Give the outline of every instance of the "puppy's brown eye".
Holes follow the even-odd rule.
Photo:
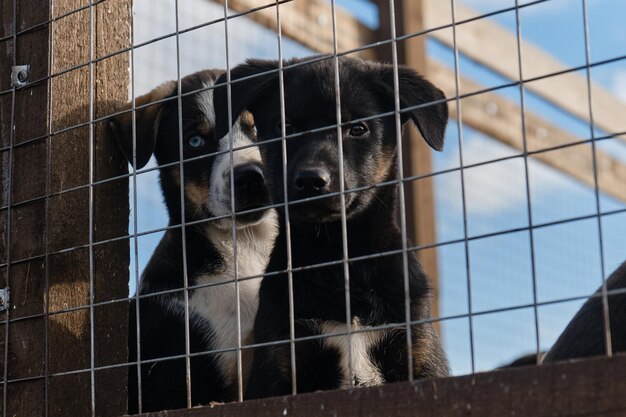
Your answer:
[[[368,129],[364,122],[359,122],[354,124],[350,127],[349,134],[351,136],[361,136],[368,132]]]

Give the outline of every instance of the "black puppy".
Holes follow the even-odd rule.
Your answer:
[[[604,355],[606,351],[605,330],[601,289],[598,289],[592,298],[588,299],[571,321],[544,358],[543,363],[555,362],[570,359]],[[610,323],[611,343],[613,352],[626,352],[626,293],[608,294],[609,319]],[[626,261],[607,279],[607,290],[626,290]]]
[[[183,254],[183,231],[180,226],[167,230],[142,275],[139,289],[141,360],[146,362],[141,365],[142,408],[144,412],[187,407],[185,359],[157,359],[185,354],[184,255],[189,286],[224,283],[188,291],[190,350],[192,354],[220,349],[219,353],[191,357],[192,404],[206,404],[212,401],[222,402],[236,399],[238,374],[236,353],[224,349],[235,349],[238,344],[237,301],[234,270],[235,266],[231,211],[231,159],[229,137],[214,136],[214,115],[211,89],[182,97],[182,115],[178,114],[177,84],[170,81],[136,100],[136,167],[142,168],[154,152],[160,167],[160,183],[169,214],[169,226],[181,225],[181,185],[184,193],[184,219],[186,224],[184,238],[186,253]],[[255,146],[233,151],[235,212],[249,211],[236,216],[238,277],[259,275],[264,272],[277,231],[276,215],[273,210],[252,210],[269,204],[269,195],[261,169],[261,157]],[[249,344],[258,301],[258,288],[261,278],[239,282],[239,300],[241,308],[241,338]],[[129,160],[133,162],[133,126],[131,113],[126,113],[111,122],[111,129]],[[232,128],[234,148],[254,144],[255,130],[249,114],[243,114]],[[221,71],[204,71],[182,78],[182,94],[211,87]],[[135,302],[131,302],[130,318],[129,362],[137,361],[136,317]],[[138,412],[137,369],[132,366],[129,370],[129,412]],[[195,158],[183,164],[184,184],[181,184],[179,141],[179,116],[182,117],[183,153],[184,159]],[[146,104],[167,98],[171,99],[151,106]],[[219,216],[223,217],[207,222],[198,221]],[[154,292],[171,291],[164,294],[148,296]]]
[[[300,270],[293,273],[293,289],[296,337],[335,335],[296,342],[297,391],[302,392],[345,387],[374,385],[408,379],[407,335],[403,326],[383,331],[367,331],[373,326],[405,322],[405,293],[402,254],[349,262],[351,341],[337,333],[346,333],[346,309],[343,265],[339,262],[329,266]],[[337,127],[332,128],[287,139],[287,179],[283,178],[281,140],[260,145],[276,202],[284,202],[283,181],[288,185],[288,201],[307,199],[304,203],[289,205],[291,236],[292,266],[296,268],[342,260],[341,198],[336,194],[323,198],[309,198],[340,191]],[[340,57],[339,66],[344,175],[346,191],[397,179],[397,142],[394,116],[380,117],[382,113],[394,111],[393,66]],[[398,185],[393,185],[345,194],[349,258],[400,249],[402,245],[397,216]],[[297,66],[284,72],[284,89],[287,135],[337,124],[333,60],[325,60]],[[232,70],[232,96],[232,115],[236,118],[245,108],[254,115],[260,141],[281,137],[278,65],[276,61],[249,60]],[[413,120],[428,144],[438,150],[442,149],[448,112],[443,93],[409,68],[399,67],[400,104],[402,108],[438,101],[433,104],[401,113],[402,125]],[[290,335],[289,314],[288,274],[266,275],[261,285],[259,307],[254,329],[255,343],[288,340]],[[250,399],[291,393],[290,345],[281,344],[255,349],[252,369],[245,396]],[[448,375],[448,364],[431,323],[412,325],[413,371],[416,379]],[[429,319],[430,305],[428,280],[413,253],[408,253],[411,320]],[[280,231],[267,271],[284,271],[287,266],[287,237],[284,214],[280,218]],[[227,89],[218,87],[215,92],[217,134],[222,136],[228,130]],[[289,66],[303,61],[293,60],[284,63]],[[272,73],[241,80],[268,71]],[[224,74],[216,84],[227,81]],[[371,116],[375,118],[364,121],[355,120]]]

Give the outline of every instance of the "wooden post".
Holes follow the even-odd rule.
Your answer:
[[[72,0],[33,0],[26,3],[17,1],[17,11],[5,1],[0,10],[5,36],[24,31],[0,47],[0,92],[10,88],[9,78],[12,62],[31,65],[28,86],[0,95],[0,125],[3,147],[9,147],[2,155],[2,210],[0,217],[3,240],[2,262],[8,272],[6,283],[11,289],[11,309],[0,318],[9,320],[2,328],[2,342],[8,332],[8,345],[2,344],[2,356],[8,348],[7,374],[8,378],[5,416],[67,416],[92,415],[92,400],[97,416],[122,415],[126,410],[126,368],[94,371],[92,396],[92,331],[95,367],[127,362],[127,303],[129,248],[127,239],[100,245],[99,241],[128,235],[128,179],[89,186],[94,182],[127,173],[127,165],[113,141],[107,135],[104,122],[74,127],[110,113],[117,104],[128,101],[128,54],[124,53],[89,64],[91,50],[95,59],[129,46],[130,3],[126,0],[110,0],[88,8],[88,2]],[[119,300],[119,302],[90,308],[90,303]],[[39,24],[35,30],[23,31]]]
[[[435,203],[434,198],[432,177],[411,181],[405,185],[405,194],[407,225],[408,236],[415,245],[427,245],[436,243]],[[424,141],[416,128],[410,126],[406,129],[403,141],[403,154],[404,176],[422,175],[432,172],[431,150]],[[422,0],[395,0],[396,35],[400,36],[404,34],[419,32],[423,27]],[[426,61],[425,42],[425,36],[419,36],[397,43],[398,63],[410,66],[428,78]],[[422,266],[431,279],[433,287],[432,316],[439,317],[438,286],[437,253],[435,249],[420,250],[417,254]],[[378,40],[391,39],[389,0],[377,0],[380,18]],[[392,62],[391,47],[377,49],[381,61]]]

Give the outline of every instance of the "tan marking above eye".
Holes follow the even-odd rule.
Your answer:
[[[242,124],[247,126],[248,127],[254,127],[255,123],[254,117],[253,117],[252,113],[251,113],[247,111],[243,111],[240,116],[240,120]]]
[[[256,138],[256,128],[253,115],[249,111],[244,111],[241,115],[239,121],[243,132],[248,136],[252,138]]]
[[[198,124],[197,129],[198,133],[208,138],[210,138],[212,134],[213,129],[214,128],[208,124],[207,121],[202,121],[202,122]]]

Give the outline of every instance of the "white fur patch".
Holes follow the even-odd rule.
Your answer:
[[[207,80],[202,83],[202,89],[208,89],[196,94],[195,96],[196,104],[207,120],[210,126],[215,126],[215,113],[213,105],[213,90],[209,89],[214,85],[215,81],[213,80]]]
[[[350,344],[348,341],[348,336],[336,336],[328,337],[323,339],[324,343],[337,349],[340,353],[341,358],[340,362],[340,366],[342,374],[341,388],[351,388],[358,384],[358,386],[375,386],[384,384],[384,379],[380,370],[371,359],[370,352],[372,348],[379,342],[384,334],[380,329],[376,331],[367,331],[355,333],[351,333]],[[331,322],[326,321],[321,324],[322,335],[333,334],[347,334],[347,327],[345,323]],[[365,330],[368,326],[362,326],[356,317],[351,326],[351,330]],[[349,352],[351,352],[351,367],[354,380],[350,381],[350,371]]]
[[[230,349],[238,347],[237,298],[235,283],[231,282],[194,290],[190,299],[190,310],[202,317],[210,323],[212,331],[212,345],[214,349]],[[263,222],[237,230],[237,277],[242,278],[264,274],[278,230],[275,211],[269,209]],[[207,237],[215,246],[223,257],[226,268],[218,274],[209,274],[196,277],[197,285],[232,281],[235,277],[233,242],[231,232],[209,224],[206,231]],[[240,326],[242,342],[245,342],[251,333],[258,306],[258,290],[262,278],[253,278],[239,282]],[[232,378],[237,378],[236,351],[217,354],[220,367]]]
[[[213,164],[210,182],[211,182],[209,207],[211,212],[216,216],[222,216],[232,214],[231,193],[231,183],[230,179],[231,175],[231,140],[227,134],[219,140],[218,150],[223,154],[219,154]],[[233,126],[231,130],[232,138],[233,160],[234,168],[251,163],[261,163],[261,156],[258,147],[254,146],[238,149],[243,146],[250,145],[254,142],[244,133],[239,120]],[[220,222],[226,225],[231,224],[228,222]]]

